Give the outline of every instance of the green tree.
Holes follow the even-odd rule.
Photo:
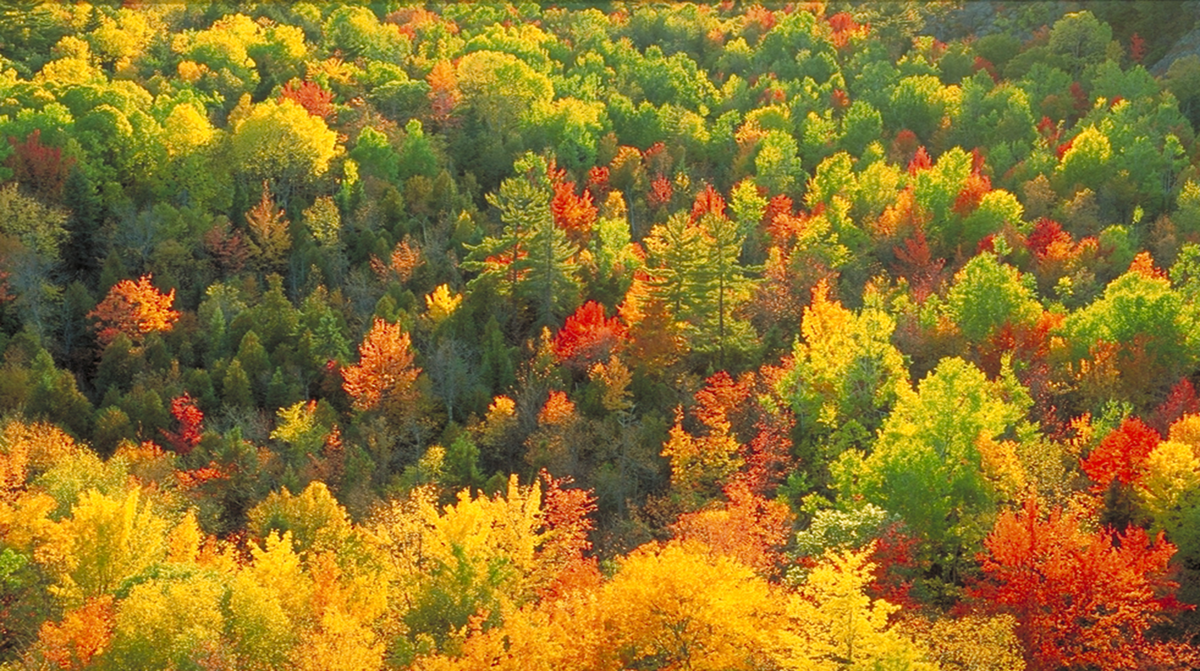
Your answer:
[[[1052,53],[1064,56],[1072,68],[1073,74],[1076,80],[1087,66],[1098,64],[1105,59],[1108,46],[1112,38],[1112,30],[1109,25],[1100,21],[1089,11],[1083,11],[1068,14],[1056,22],[1051,29],[1048,45]]]
[[[889,342],[896,325],[892,318],[878,309],[867,308],[856,314],[828,297],[828,284],[821,281],[814,290],[812,304],[804,310],[801,336],[794,345],[792,364],[776,387],[782,397],[789,400],[796,417],[798,433],[815,442],[829,441],[829,450],[845,449],[847,442],[873,435],[903,393],[909,390],[908,375],[903,355]],[[823,454],[817,462],[837,455]],[[845,441],[830,437],[841,435]]]
[[[1028,399],[1014,397],[1010,390],[1020,385],[989,381],[981,370],[960,358],[943,359],[934,371],[920,383],[917,391],[904,393],[881,428],[874,450],[862,463],[858,484],[866,500],[901,516],[910,529],[927,542],[922,553],[940,567],[942,579],[952,583],[990,528],[998,497],[985,477],[979,443],[998,438],[1013,430],[1025,414]]]
[[[1165,82],[1166,88],[1172,92],[1178,101],[1180,111],[1188,117],[1194,127],[1200,124],[1200,55],[1190,54],[1172,62],[1166,73]]]
[[[917,134],[918,137],[927,142],[932,139],[934,131],[938,129],[944,116],[955,113],[959,101],[956,96],[957,88],[944,87],[938,78],[932,75],[918,75],[902,78],[892,91],[889,107],[884,110],[891,127],[897,131],[907,129]]]
[[[361,57],[371,60],[380,60],[399,63],[408,55],[411,49],[409,40],[403,36],[395,23],[381,23],[371,8],[360,6],[350,6],[337,9],[330,14],[323,27],[325,45],[331,50],[337,49],[352,58]]]
[[[515,129],[522,114],[539,103],[548,103],[554,95],[553,84],[549,78],[533,69],[525,62],[511,54],[483,50],[470,53],[462,57],[457,68],[458,85],[463,95],[465,105],[477,115],[489,132],[503,138]]]
[[[1089,188],[1095,191],[1100,190],[1112,172],[1113,147],[1108,137],[1094,126],[1087,126],[1072,141],[1070,147],[1063,155],[1062,160],[1056,171],[1056,176],[1061,182],[1060,193],[1073,193],[1080,188]]]
[[[544,176],[517,177],[503,180],[498,193],[488,194],[488,201],[498,209],[505,226],[500,236],[486,238],[479,245],[471,246],[462,267],[481,273],[467,285],[472,290],[482,285],[491,285],[499,295],[509,297],[533,308],[538,322],[544,325],[557,324],[560,318],[574,309],[579,301],[581,284],[577,267],[573,260],[577,250],[568,240],[566,233],[555,225],[549,209],[550,195]]]
[[[1042,309],[1031,286],[1023,280],[1018,270],[1000,261],[993,252],[984,252],[971,259],[956,275],[946,303],[949,314],[967,339],[976,344],[982,343],[1005,324],[1030,325],[1041,315]]]
[[[94,184],[84,171],[75,166],[69,174],[64,186],[64,205],[71,213],[67,225],[70,235],[64,246],[62,255],[66,270],[80,280],[88,284],[96,278],[100,264],[100,228],[103,218],[102,204]]]
[[[1167,279],[1136,269],[1132,269],[1111,282],[1099,299],[1069,316],[1063,326],[1072,357],[1077,361],[1092,358],[1092,354],[1105,346],[1117,346],[1119,350],[1117,365],[1125,382],[1122,395],[1136,402],[1147,401],[1171,379],[1178,379],[1178,372],[1191,370],[1197,362],[1200,348],[1195,329],[1196,317],[1194,309],[1186,304],[1180,292],[1172,288]]]
[[[655,279],[656,291],[672,310],[676,320],[685,324],[685,334],[696,351],[716,355],[716,366],[724,369],[728,350],[745,351],[751,347],[754,336],[750,324],[738,315],[740,307],[749,299],[755,283],[749,274],[753,269],[742,264],[739,259],[745,238],[737,223],[724,215],[722,202],[719,211],[707,211],[693,220],[683,213],[671,216],[665,224],[655,226],[646,240],[647,248],[656,264],[649,269]]]

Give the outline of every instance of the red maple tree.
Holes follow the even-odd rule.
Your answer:
[[[16,180],[40,199],[55,202],[61,197],[63,187],[74,160],[62,157],[62,149],[45,145],[40,141],[41,129],[35,129],[22,142],[13,137],[7,138],[14,151],[5,162],[6,167],[11,169]]]
[[[1151,638],[1150,628],[1184,607],[1173,598],[1177,584],[1168,578],[1168,561],[1177,549],[1160,535],[1152,539],[1142,527],[1131,527],[1121,534],[1111,530],[1089,531],[1081,513],[1054,509],[1045,517],[1031,497],[1020,511],[1002,512],[979,557],[985,577],[968,591],[973,602],[984,609],[1016,617],[1016,634],[1023,646],[1028,670],[1035,671],[1095,668],[1185,668],[1195,652],[1190,647],[1166,644]]]
[[[179,425],[178,430],[174,432],[163,430],[162,433],[168,444],[176,453],[183,455],[190,453],[199,443],[202,436],[203,413],[197,406],[195,400],[186,393],[172,400],[171,407],[171,414]]]
[[[624,343],[628,336],[627,328],[619,317],[606,318],[604,307],[595,301],[588,301],[577,309],[575,313],[568,317],[552,342],[553,351],[559,362],[585,367],[593,363],[606,360],[613,351]]]
[[[1091,489],[1095,492],[1101,492],[1108,488],[1115,480],[1124,486],[1136,483],[1144,475],[1145,461],[1160,441],[1160,435],[1137,417],[1128,417],[1122,423],[1120,427],[1104,438],[1101,442],[1081,463],[1082,469],[1095,483]]]

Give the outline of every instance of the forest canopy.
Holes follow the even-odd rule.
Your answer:
[[[0,670],[37,669],[880,669],[1189,669],[1200,665],[1200,397],[1200,2],[1149,2],[440,3],[59,3],[16,0],[0,10]]]

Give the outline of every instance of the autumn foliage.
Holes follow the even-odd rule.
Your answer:
[[[198,408],[194,399],[186,393],[171,401],[171,414],[178,424],[178,429],[174,431],[162,431],[167,443],[177,454],[185,455],[192,451],[199,443],[202,436],[202,425],[204,418],[203,412]]]
[[[172,309],[175,297],[175,289],[165,294],[151,285],[151,275],[144,275],[135,282],[131,280],[123,280],[115,285],[104,299],[88,315],[93,322],[100,347],[105,347],[119,335],[124,334],[135,343],[140,343],[146,334],[170,330],[181,314]]]
[[[410,337],[399,324],[391,324],[381,319],[376,319],[359,348],[359,364],[342,368],[343,388],[351,396],[355,408],[362,410],[382,408],[388,411],[401,410],[413,399],[415,392],[414,383],[421,369],[413,367],[413,356]]]
[[[17,0],[0,17],[0,670],[575,671],[988,671],[1200,668],[1200,471],[1200,60],[1190,54],[1197,13],[1157,2],[618,2],[52,3]]]
[[[311,115],[328,120],[334,111],[332,103],[332,92],[324,89],[318,84],[310,81],[298,81],[294,80],[283,87],[280,94],[281,98],[291,100],[301,106]]]
[[[1158,444],[1161,438],[1159,434],[1136,417],[1131,417],[1124,420],[1118,429],[1106,436],[1081,464],[1083,470],[1094,483],[1093,491],[1102,491],[1115,481],[1126,487],[1135,483],[1143,476],[1145,460]]]
[[[1016,633],[1023,645],[1028,668],[1034,671],[1070,668],[1146,668],[1151,664],[1187,664],[1183,651],[1160,644],[1150,636],[1150,628],[1181,609],[1171,594],[1176,584],[1169,578],[1168,563],[1176,548],[1160,536],[1152,539],[1143,528],[1132,527],[1121,534],[1111,530],[1089,531],[1078,511],[1054,509],[1047,514],[1030,498],[1020,511],[1001,513],[980,557],[985,579],[971,590],[974,601],[983,608],[1017,617]]]
[[[581,194],[576,195],[576,187],[574,182],[557,183],[554,188],[555,192],[550,204],[551,211],[555,225],[565,230],[573,239],[580,240],[584,239],[589,235],[597,217],[598,211],[594,205],[591,191],[584,189]]]
[[[567,318],[563,326],[555,336],[552,344],[555,357],[560,361],[584,367],[598,361],[606,360],[610,354],[622,346],[627,338],[627,330],[621,319],[616,316],[607,319],[604,307],[595,301],[588,301]]]
[[[41,129],[34,129],[22,142],[13,137],[7,138],[13,151],[5,163],[13,172],[16,179],[37,196],[55,202],[61,197],[66,178],[75,160],[63,156],[62,148],[47,146],[41,142]]]

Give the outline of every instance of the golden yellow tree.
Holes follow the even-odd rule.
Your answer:
[[[769,668],[778,653],[785,621],[784,600],[750,568],[727,556],[712,554],[707,547],[695,542],[673,542],[660,546],[653,544],[641,547],[621,562],[619,571],[598,596],[600,612],[596,624],[609,635],[593,668],[653,668],[725,671]]]

